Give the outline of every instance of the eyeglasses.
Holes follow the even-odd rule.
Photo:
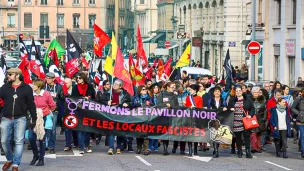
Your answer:
[[[79,79],[83,79],[80,77],[75,78],[78,80]]]
[[[148,89],[143,88],[145,89],[142,89],[142,91],[146,91]]]

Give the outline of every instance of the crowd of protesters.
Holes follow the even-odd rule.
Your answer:
[[[32,85],[24,84],[21,69],[11,68],[8,72],[8,81],[0,88],[0,97],[2,101],[1,138],[1,154],[6,156],[7,162],[3,165],[3,170],[7,170],[11,167],[16,171],[21,162],[25,138],[29,140],[28,149],[33,151],[33,158],[29,165],[44,166],[45,150],[52,154],[56,154],[56,126],[62,126],[61,134],[65,134],[66,145],[63,151],[79,150],[80,154],[93,153],[91,142],[95,142],[98,146],[103,135],[65,129],[62,124],[62,118],[64,111],[65,97],[78,97],[90,100],[94,100],[105,105],[136,108],[154,106],[169,108],[179,106],[194,108],[216,109],[225,111],[230,109],[234,114],[234,119],[232,131],[234,135],[231,147],[231,154],[237,154],[237,158],[243,158],[243,153],[242,147],[245,143],[246,158],[253,158],[252,153],[261,153],[266,150],[265,145],[274,143],[276,150],[276,157],[288,158],[287,151],[287,138],[293,134],[294,143],[298,144],[302,159],[304,156],[304,136],[304,89],[291,94],[289,87],[278,82],[266,82],[260,87],[245,84],[247,69],[238,70],[234,73],[235,81],[228,89],[224,80],[220,80],[215,76],[199,75],[194,78],[183,72],[180,79],[156,82],[156,74],[154,73],[151,80],[147,79],[144,85],[137,86],[135,95],[131,96],[123,88],[123,81],[117,79],[112,83],[108,80],[103,80],[101,86],[89,82],[88,74],[84,72],[78,73],[73,80],[66,77],[64,86],[55,82],[55,73],[47,73],[45,80],[34,80]],[[136,138],[136,153],[146,155],[153,151],[157,152],[162,145],[163,156],[172,153],[176,153],[179,145],[181,155],[198,155],[198,151],[209,151],[207,143],[211,144],[213,148],[213,157],[218,159],[220,144],[210,142],[173,142],[173,151],[168,151],[169,141],[144,138]],[[108,148],[108,155],[121,154],[124,150],[133,151],[134,137],[121,137],[110,134],[106,135],[105,144]],[[250,118],[256,115],[260,127],[252,130],[245,130],[242,120],[243,116]],[[299,79],[298,86],[303,87],[304,83]],[[28,135],[24,136],[27,129]],[[40,145],[37,146],[37,139]]]

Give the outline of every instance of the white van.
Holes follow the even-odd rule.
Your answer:
[[[25,45],[25,46],[29,53],[31,52],[31,50],[32,40],[27,40],[23,41]],[[41,43],[39,41],[35,41],[35,44],[38,49],[39,54],[41,50]]]
[[[211,71],[203,68],[193,67],[182,67],[180,71],[181,71],[181,75],[183,72],[184,71],[188,72],[187,73],[187,75],[191,75],[195,76],[200,75],[207,75],[212,76],[212,75]],[[193,78],[195,78],[194,76]]]

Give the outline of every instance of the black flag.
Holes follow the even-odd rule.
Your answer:
[[[67,36],[66,40],[67,50],[67,60],[69,61],[74,58],[79,58],[81,55],[82,51],[79,45],[74,39],[69,31],[67,29]]]
[[[232,84],[232,69],[230,57],[229,50],[228,48],[226,55],[224,63],[224,67],[226,72],[226,86],[225,90],[231,89],[230,88],[230,87]]]

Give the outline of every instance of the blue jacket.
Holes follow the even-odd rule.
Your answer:
[[[149,96],[144,97],[138,96],[134,96],[132,100],[132,107],[134,108],[141,107],[154,106],[154,104],[153,99]]]
[[[271,114],[270,119],[270,123],[274,129],[275,126],[276,127],[278,128],[278,116],[277,112],[276,107],[270,109]],[[287,137],[290,137],[291,135],[291,120],[290,113],[287,107],[286,108],[286,116],[287,132]],[[273,138],[280,138],[279,131],[278,129],[274,130],[275,129],[271,130],[272,133],[271,134]]]

